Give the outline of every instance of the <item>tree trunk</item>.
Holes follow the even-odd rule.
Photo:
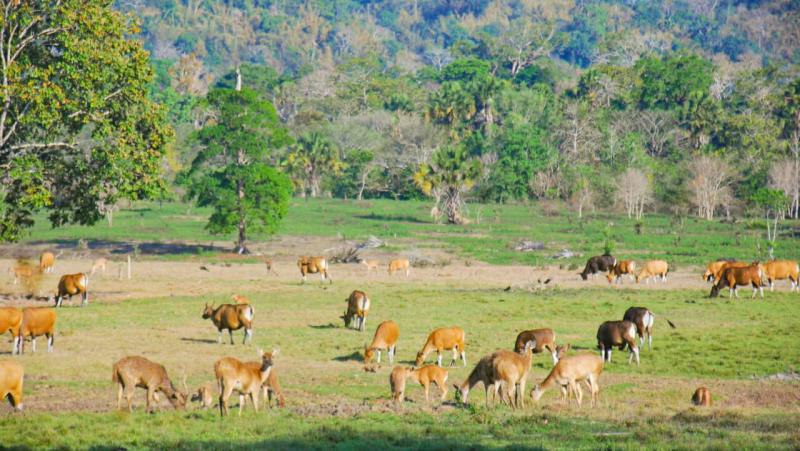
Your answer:
[[[361,182],[358,194],[357,196],[357,200],[362,200],[368,175],[368,171],[365,170],[361,175]]]
[[[237,181],[237,207],[239,219],[238,226],[238,236],[236,254],[243,254],[248,252],[246,248],[246,216],[244,206],[245,188],[243,179],[239,178]],[[244,150],[240,149],[237,152],[237,162],[239,166],[243,166],[245,162],[245,157]]]

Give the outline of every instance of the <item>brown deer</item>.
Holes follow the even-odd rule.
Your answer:
[[[568,404],[570,395],[574,393],[579,407],[581,406],[583,393],[580,387],[580,382],[585,381],[591,392],[591,405],[594,406],[598,399],[599,391],[599,377],[603,370],[603,359],[593,355],[581,354],[573,356],[566,356],[559,361],[542,383],[536,385],[530,394],[534,402],[538,402],[545,391],[554,385],[560,386],[563,400]]]
[[[100,269],[105,277],[108,261],[106,258],[101,257],[95,260],[92,265],[91,270],[89,275],[93,276]]]
[[[191,401],[200,403],[202,409],[207,409],[213,406],[213,396],[212,394],[213,390],[211,384],[207,383],[200,386],[196,392],[191,396]]]
[[[523,349],[523,353],[520,353],[503,350],[497,351],[494,356],[493,362],[495,383],[499,382],[506,391],[503,397],[509,401],[510,405],[514,408],[524,408],[524,393],[527,377],[531,367],[532,359],[532,349],[537,345],[532,341],[527,341]]]
[[[20,349],[19,340],[20,342],[20,328],[23,315],[20,309],[13,307],[0,307],[0,335],[4,335],[6,332],[10,332],[13,339],[12,354],[17,354]]]
[[[694,393],[691,400],[694,405],[698,406],[709,407],[712,403],[710,391],[705,387],[701,385]]]
[[[117,406],[118,410],[122,408],[122,397],[125,396],[129,412],[132,412],[132,398],[136,387],[143,388],[147,390],[146,405],[146,412],[151,412],[157,409],[158,405],[157,391],[163,393],[172,406],[176,409],[181,409],[185,407],[189,392],[185,388],[185,376],[184,380],[184,388],[187,392],[179,392],[169,378],[164,366],[140,356],[128,356],[121,359],[114,364],[112,374],[112,381],[118,385]]]
[[[395,367],[390,375],[390,384],[392,391],[393,400],[397,403],[404,402],[405,386],[408,379],[418,383],[424,387],[425,397],[426,402],[430,402],[429,393],[431,383],[435,384],[441,391],[440,402],[443,402],[447,394],[446,382],[448,377],[448,371],[440,367],[433,365],[427,365],[420,368],[407,368],[400,366]]]
[[[437,353],[437,365],[442,367],[442,351],[452,349],[453,353],[453,358],[449,366],[454,365],[459,355],[459,350],[464,367],[466,367],[465,344],[465,335],[464,330],[458,327],[449,327],[436,329],[430,333],[426,342],[421,351],[417,353],[415,364],[417,367],[421,366],[428,355],[435,350]]]
[[[635,356],[637,365],[640,363],[639,350],[636,344],[636,337],[637,331],[636,326],[633,322],[622,320],[624,321],[607,321],[601,324],[596,335],[599,349],[604,360],[611,362],[611,354],[614,346],[618,346],[620,350],[624,350],[627,345],[630,352],[629,361],[629,365]]]
[[[377,260],[361,260],[361,264],[365,266],[366,266],[368,274],[373,271],[377,272],[380,262]]]
[[[52,352],[54,348],[54,340],[56,320],[57,318],[56,312],[53,308],[41,307],[27,307],[22,310],[22,321],[20,327],[20,332],[18,342],[19,349],[18,354],[24,353],[24,342],[26,337],[31,337],[33,352],[36,352],[36,338],[43,335],[48,339],[48,352]]]
[[[252,321],[254,317],[254,309],[251,305],[247,304],[236,305],[232,304],[222,304],[215,309],[213,305],[206,304],[202,316],[203,319],[210,319],[214,325],[218,330],[218,343],[222,343],[222,331],[228,329],[231,344],[234,345],[233,331],[244,328],[245,332],[243,345],[252,340]]]
[[[267,405],[270,409],[272,406],[272,400],[274,396],[277,397],[277,405],[280,407],[285,407],[285,400],[278,378],[278,373],[275,367],[273,366],[269,373],[266,382],[263,383],[261,387],[262,393],[261,395],[263,399],[267,400]],[[259,370],[262,362],[250,361],[244,363],[252,370]]]
[[[61,307],[64,298],[66,297],[71,305],[72,296],[77,295],[81,295],[81,307],[88,305],[88,287],[89,281],[88,276],[84,273],[78,273],[65,275],[60,278],[55,298],[55,307]]]
[[[7,398],[13,408],[17,411],[23,411],[23,397],[22,397],[24,377],[24,370],[22,365],[16,361],[8,360],[0,360],[0,400]]]
[[[368,314],[370,307],[370,300],[364,292],[359,290],[354,290],[345,301],[348,305],[345,314],[341,317],[344,321],[345,328],[349,328],[355,318],[355,328],[358,330],[363,332],[365,329],[366,317]]]
[[[21,281],[24,283],[26,280],[31,278],[36,275],[41,274],[38,268],[33,266],[26,262],[18,262],[16,266],[11,267],[8,271],[14,275],[14,280],[13,285],[17,285]]]
[[[364,356],[364,360],[365,368],[371,361],[376,350],[377,352],[377,363],[380,364],[382,350],[386,349],[388,354],[389,364],[393,363],[396,350],[396,346],[399,336],[399,327],[394,321],[388,320],[379,324],[374,336],[372,342],[369,346],[365,345]]]
[[[461,385],[454,384],[455,390],[460,396],[462,402],[467,404],[468,395],[472,388],[479,383],[483,383],[486,395],[485,402],[486,407],[489,407],[489,392],[492,391],[493,395],[492,400],[496,399],[500,384],[495,376],[493,363],[497,352],[482,357],[470,373],[467,379]]]
[[[261,361],[259,368],[253,368],[233,357],[226,357],[219,360],[215,363],[214,369],[220,392],[219,401],[220,415],[224,416],[228,414],[228,401],[234,389],[239,392],[239,415],[240,417],[245,403],[245,397],[249,396],[256,411],[258,411],[258,402],[259,390],[267,380],[273,364],[273,358],[278,355],[278,350],[273,350],[270,354],[259,350]]]

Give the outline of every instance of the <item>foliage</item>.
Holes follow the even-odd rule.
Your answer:
[[[414,176],[414,180],[424,193],[434,197],[435,201],[433,216],[437,218],[440,214],[446,216],[448,223],[453,224],[465,223],[465,219],[462,215],[464,206],[463,194],[471,189],[480,173],[481,169],[479,161],[469,157],[465,145],[448,145],[437,150],[433,155],[430,164],[423,164]]]

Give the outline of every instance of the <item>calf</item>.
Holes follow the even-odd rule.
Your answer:
[[[600,272],[608,272],[616,265],[617,261],[613,256],[606,254],[592,257],[587,261],[585,268],[582,273],[579,273],[582,279],[583,280],[587,280],[589,275],[595,276]]]
[[[448,390],[446,386],[446,382],[448,377],[448,371],[440,367],[433,365],[427,365],[420,368],[406,368],[399,366],[394,368],[390,376],[390,384],[392,391],[393,400],[397,403],[402,403],[404,399],[406,380],[411,379],[424,387],[426,403],[429,401],[429,392],[431,383],[435,384],[441,391],[440,401],[444,401]]]
[[[330,279],[328,272],[328,264],[326,258],[321,256],[312,257],[306,256],[301,256],[298,260],[297,265],[301,272],[303,284],[305,283],[307,274],[313,274],[320,273],[323,283],[327,278],[330,284],[332,283],[332,279]]]
[[[800,272],[800,267],[797,261],[791,260],[774,260],[763,264],[764,275],[767,279],[770,291],[773,291],[774,286],[772,281],[788,279],[790,280],[790,291],[797,289],[800,291],[800,287],[798,287],[798,276]]]
[[[518,334],[515,342],[514,351],[518,353],[523,353],[526,342],[532,342],[533,344],[532,352],[535,354],[540,353],[545,349],[551,354],[554,364],[558,363],[557,348],[555,342],[555,335],[552,329],[546,328],[541,329],[527,330]]]
[[[738,298],[738,286],[752,285],[753,289],[753,299],[759,291],[763,299],[764,272],[763,267],[759,262],[755,262],[748,267],[727,267],[720,275],[713,286],[710,295],[711,299],[717,297],[722,287],[727,286],[729,289],[729,298],[733,295]]]
[[[4,335],[6,332],[10,332],[13,339],[12,354],[18,354],[20,347],[19,343],[20,339],[20,328],[22,321],[22,311],[14,307],[0,307],[0,335]]]
[[[211,319],[214,325],[218,330],[218,343],[222,343],[222,331],[226,329],[229,331],[231,345],[234,344],[233,335],[233,331],[245,328],[243,345],[252,340],[252,321],[254,317],[254,308],[248,304],[233,305],[235,304],[223,304],[215,309],[213,305],[206,304],[202,316],[203,319]]]
[[[81,307],[88,305],[88,287],[89,281],[88,276],[84,273],[78,273],[65,275],[60,278],[55,299],[55,307],[61,307],[64,297],[67,297],[70,304],[72,296],[80,294],[82,296],[81,301]]]
[[[612,269],[608,272],[607,279],[609,283],[615,282],[617,283],[621,283],[623,275],[628,275],[633,282],[635,277],[634,274],[636,267],[635,261],[630,260],[624,260],[616,263]]]
[[[12,408],[18,411],[23,411],[23,399],[22,394],[23,390],[24,374],[23,366],[18,362],[10,360],[2,360],[0,363],[0,400],[8,398]]]
[[[611,361],[611,354],[614,346],[618,346],[620,350],[624,350],[627,345],[630,351],[629,364],[635,356],[637,365],[640,363],[639,350],[636,344],[636,326],[633,322],[622,320],[624,321],[607,321],[601,324],[596,335],[599,349],[604,360]]]
[[[388,354],[389,364],[393,363],[394,357],[396,350],[396,346],[399,336],[399,327],[394,321],[388,320],[379,324],[371,344],[365,347],[364,356],[364,360],[365,368],[371,362],[374,352],[377,351],[377,363],[380,363],[381,357],[381,350],[386,349]]]
[[[41,307],[28,307],[23,309],[18,343],[19,349],[18,354],[24,353],[24,342],[26,337],[31,337],[33,352],[36,352],[36,338],[43,335],[47,337],[48,343],[48,352],[52,352],[54,348],[54,340],[56,320],[57,318],[56,312],[53,308]]]
[[[188,397],[188,393],[179,392],[168,376],[165,367],[140,356],[128,356],[121,359],[114,364],[112,374],[112,381],[118,385],[117,410],[121,409],[122,397],[126,398],[129,412],[132,412],[132,402],[133,392],[136,387],[147,389],[146,406],[146,412],[153,412],[157,407],[158,399],[157,392],[163,393],[172,406],[177,409],[184,408]]]
[[[692,397],[692,403],[697,406],[701,406],[706,407],[711,406],[712,403],[710,391],[705,387],[699,387],[694,393]]]
[[[53,271],[56,258],[62,255],[64,251],[60,251],[58,255],[54,255],[52,252],[46,251],[40,255],[39,271],[43,273],[49,273]]]
[[[191,396],[191,401],[200,403],[202,409],[207,409],[213,406],[213,400],[212,389],[211,384],[207,383],[200,386],[196,392]]]
[[[355,318],[356,329],[363,332],[365,329],[366,315],[367,317],[370,307],[370,301],[365,292],[355,289],[345,301],[348,305],[345,314],[341,317],[344,321],[345,328],[349,328]]]

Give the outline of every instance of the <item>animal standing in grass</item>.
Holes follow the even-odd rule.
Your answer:
[[[0,307],[0,336],[8,332],[11,333],[13,341],[12,350],[12,354],[17,354],[20,350],[20,328],[22,321],[23,315],[21,310],[15,307]]]
[[[721,273],[715,282],[710,294],[711,298],[717,297],[722,288],[727,286],[729,289],[729,298],[733,296],[738,297],[738,286],[744,286],[751,285],[753,289],[752,299],[759,293],[763,299],[763,288],[765,280],[763,267],[759,262],[755,262],[750,265],[745,267],[726,267]]]
[[[613,347],[617,346],[622,351],[627,346],[630,352],[629,365],[635,356],[637,367],[640,363],[639,350],[636,344],[636,326],[633,322],[622,320],[624,321],[607,321],[601,324],[596,335],[599,349],[604,360],[611,362],[611,356]]]
[[[479,383],[484,384],[485,394],[485,405],[489,408],[489,396],[490,390],[493,394],[492,400],[496,399],[497,394],[500,387],[500,383],[495,377],[493,361],[497,353],[495,353],[482,357],[470,373],[467,379],[460,385],[454,383],[454,388],[459,395],[462,402],[467,403],[469,393],[473,387]]]
[[[631,322],[635,324],[640,341],[640,346],[643,347],[646,336],[648,343],[648,350],[652,350],[652,340],[653,328],[655,320],[655,316],[652,311],[644,307],[631,307],[624,312],[623,320]],[[667,322],[674,330],[675,326],[671,321],[667,319]]]
[[[254,316],[254,308],[248,304],[233,305],[235,304],[222,304],[216,308],[212,305],[206,304],[202,316],[203,319],[210,319],[214,325],[218,330],[218,343],[222,343],[222,331],[227,329],[230,337],[230,343],[234,345],[233,331],[244,328],[245,332],[243,340],[243,345],[252,340],[252,323]]]
[[[541,353],[545,348],[551,354],[554,364],[558,362],[557,347],[555,343],[555,334],[551,328],[543,328],[524,331],[519,333],[515,341],[514,351],[521,354],[524,350],[526,343],[531,342],[535,343],[532,351],[534,354]]]
[[[694,393],[692,397],[692,403],[696,406],[709,407],[712,403],[710,391],[705,387],[699,387]]]
[[[537,345],[532,341],[526,342],[522,353],[513,352],[505,350],[498,351],[494,354],[493,365],[493,372],[495,381],[500,383],[500,386],[506,390],[502,398],[506,399],[513,408],[524,408],[524,393],[527,377],[531,367],[532,361],[532,349]]]
[[[385,349],[388,354],[389,363],[393,364],[397,342],[399,338],[399,326],[394,321],[389,320],[381,322],[377,328],[371,344],[367,347],[365,344],[364,357],[365,368],[371,362],[374,354],[377,350],[377,363],[380,364],[381,358],[381,351]]]
[[[259,392],[268,378],[273,365],[273,358],[278,355],[278,350],[273,350],[270,354],[259,350],[259,355],[261,359],[261,364],[254,367],[231,357],[226,357],[217,361],[214,366],[215,377],[218,383],[220,393],[219,402],[220,413],[222,417],[228,414],[228,401],[234,390],[239,391],[239,415],[240,417],[248,395],[256,411],[258,411],[259,401],[258,402]]]
[[[36,352],[36,339],[40,336],[46,336],[47,340],[48,352],[54,351],[54,339],[57,316],[56,312],[53,308],[41,307],[27,307],[22,310],[22,319],[18,344],[19,348],[18,353],[20,354],[24,353],[24,346],[25,338],[30,337],[31,339],[33,352]]]
[[[152,412],[158,408],[158,399],[157,392],[163,393],[172,406],[176,409],[181,409],[185,407],[188,396],[188,391],[185,387],[185,378],[184,382],[184,392],[179,392],[170,379],[164,366],[141,356],[128,356],[121,359],[114,364],[112,374],[112,381],[118,385],[117,402],[117,410],[121,409],[123,394],[126,399],[129,412],[132,412],[132,400],[135,387],[143,388],[147,391],[146,398],[146,412]]]
[[[420,368],[407,368],[400,366],[395,367],[390,375],[390,384],[393,400],[397,403],[402,403],[404,399],[406,382],[410,379],[424,387],[425,399],[429,403],[429,392],[431,383],[435,384],[441,391],[440,402],[443,402],[446,397],[448,390],[446,384],[448,373],[446,369],[433,365],[427,365]]]
[[[377,260],[361,260],[361,264],[365,266],[366,266],[368,274],[373,271],[377,272],[380,262]]]
[[[569,402],[571,394],[575,394],[578,406],[581,407],[583,394],[579,382],[584,382],[588,385],[591,396],[591,406],[595,405],[599,396],[599,378],[604,366],[603,359],[593,355],[581,354],[573,356],[566,356],[559,361],[544,380],[533,388],[530,395],[534,402],[538,402],[546,390],[557,384],[561,389],[562,399],[565,403]]]
[[[706,270],[703,275],[703,279],[709,282],[714,282],[718,278],[722,271],[728,267],[744,267],[749,266],[749,263],[728,259],[719,259],[719,260],[712,262],[707,265]]]
[[[396,272],[401,271],[405,272],[407,278],[410,274],[410,263],[408,259],[396,259],[389,262],[388,267],[388,272],[390,276]]]
[[[302,282],[305,283],[307,274],[314,274],[319,273],[321,276],[321,281],[323,282],[327,279],[331,284],[333,279],[330,279],[328,272],[328,263],[325,257],[319,256],[314,257],[306,256],[301,256],[298,260],[297,265],[300,270],[302,277]]]
[[[366,318],[369,312],[371,302],[367,295],[362,291],[358,290],[354,290],[346,300],[347,304],[347,308],[343,316],[340,317],[344,320],[345,327],[348,328],[353,324],[353,320],[355,320],[355,328],[361,332],[365,331]]]
[[[636,277],[636,283],[640,283],[643,279],[647,283],[649,283],[650,279],[655,278],[656,281],[660,280],[662,283],[666,283],[669,270],[669,266],[667,262],[663,260],[653,260],[645,263],[641,271]]]
[[[435,350],[437,353],[437,365],[442,367],[442,351],[452,349],[453,353],[453,358],[449,366],[454,365],[460,353],[461,358],[463,362],[463,366],[466,367],[465,342],[465,334],[462,328],[456,327],[451,327],[447,328],[440,328],[435,330],[430,333],[426,342],[421,351],[418,352],[415,363],[417,367],[421,366],[428,355]]]
[[[773,281],[789,279],[790,283],[790,291],[800,290],[798,286],[798,277],[800,274],[800,266],[797,261],[791,260],[773,260],[763,264],[763,272],[769,286],[770,291],[773,291],[774,287]]]
[[[604,255],[591,257],[587,262],[583,272],[579,273],[582,279],[583,280],[587,280],[589,275],[595,277],[598,273],[607,272],[613,269],[617,262],[616,258],[605,253]]]
[[[23,396],[24,370],[21,364],[12,360],[0,360],[0,400],[7,398],[10,403],[11,407],[17,411],[23,411]]]
[[[50,273],[54,270],[54,266],[57,258],[63,254],[63,251],[60,251],[58,255],[54,255],[52,252],[46,251],[40,255],[39,264],[39,268],[40,272],[45,273]]]
[[[55,307],[61,307],[64,298],[66,297],[71,305],[72,296],[77,295],[81,295],[81,307],[87,306],[89,301],[88,296],[89,277],[84,273],[72,274],[64,275],[60,278],[55,298]]]
[[[609,283],[615,282],[616,283],[622,283],[622,276],[627,275],[633,282],[635,279],[635,274],[636,265],[634,261],[630,260],[623,260],[617,262],[607,275],[607,279]]]
[[[102,272],[105,277],[108,261],[106,258],[101,258],[96,259],[93,263],[92,266],[90,273],[90,275],[94,275],[98,270],[102,271]]]

